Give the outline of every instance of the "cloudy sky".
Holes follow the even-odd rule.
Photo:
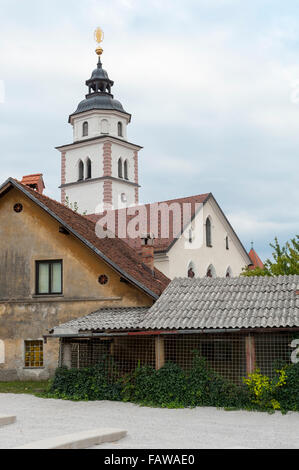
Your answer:
[[[245,246],[249,249],[251,240],[263,259],[271,254],[270,243],[276,235],[282,243],[298,233],[299,205],[299,2],[295,0],[131,0],[38,0],[0,0],[0,110],[1,182],[9,176],[19,177],[32,172],[44,172],[48,195],[59,200],[60,154],[53,147],[72,142],[72,131],[67,119],[87,92],[84,83],[96,65],[93,31],[99,24],[105,31],[103,64],[114,84],[113,94],[133,116],[129,131],[129,140],[144,146],[140,159],[141,201],[147,202],[212,192],[233,225]]]

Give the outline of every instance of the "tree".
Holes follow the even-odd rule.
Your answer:
[[[264,264],[264,270],[258,267],[252,270],[251,271],[248,267],[244,269],[241,275],[246,276],[267,276],[290,275],[299,274],[299,235],[296,236],[281,247],[276,236],[273,243],[269,244],[274,250],[272,254],[273,260],[267,259]]]

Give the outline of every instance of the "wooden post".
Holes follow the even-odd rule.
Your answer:
[[[160,335],[159,335],[155,337],[155,358],[156,370],[159,370],[164,365],[165,361],[164,340],[164,337]]]
[[[256,367],[255,361],[256,363],[255,350],[255,345],[254,336],[253,336],[249,334],[245,339],[246,349],[246,369],[247,375],[253,373]]]
[[[66,368],[71,368],[71,344],[69,343],[62,343],[62,345],[61,345],[63,349],[62,350],[62,365],[68,367]]]

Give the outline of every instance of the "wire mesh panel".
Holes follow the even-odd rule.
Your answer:
[[[291,333],[249,333],[245,332],[227,333],[161,334],[160,338],[156,335],[105,336],[96,338],[81,338],[63,339],[61,343],[60,363],[73,368],[82,368],[98,364],[109,358],[109,368],[113,368],[113,377],[118,377],[135,370],[137,366],[147,365],[159,368],[166,362],[171,362],[175,363],[185,370],[190,370],[195,354],[205,358],[210,368],[224,377],[236,383],[241,383],[248,372],[256,367],[264,374],[272,377],[278,362],[283,365],[291,363],[291,354],[293,350],[290,345],[293,338]],[[249,337],[253,339],[251,343],[253,349],[249,351],[247,341]]]
[[[256,367],[260,369],[262,374],[273,377],[276,369],[284,365],[291,363],[291,355],[293,350],[291,346],[293,335],[290,333],[285,333],[281,332],[279,333],[262,333],[254,335],[255,341]]]
[[[80,339],[62,340],[61,364],[66,364],[66,346],[71,347],[71,358],[69,366],[73,368],[80,368],[87,367],[98,364],[106,358],[108,358],[113,361],[114,369],[119,376],[131,371],[135,370],[138,365],[150,365],[155,368],[155,345],[153,336],[116,336],[110,337]]]
[[[214,371],[227,378],[235,382],[239,382],[241,378],[246,375],[246,364],[245,341],[243,335],[235,334],[184,334],[180,335],[165,335],[165,361],[171,361],[176,363],[185,370],[191,369],[193,358],[196,353],[200,356],[206,359],[207,363]]]

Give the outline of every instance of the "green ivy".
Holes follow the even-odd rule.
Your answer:
[[[52,381],[47,396],[64,399],[79,400],[109,400],[131,402],[148,406],[168,408],[177,408],[203,406],[211,406],[229,409],[251,409],[269,411],[268,402],[272,400],[279,402],[281,411],[285,414],[288,410],[299,411],[299,364],[295,364],[284,367],[285,374],[283,385],[267,390],[267,400],[256,400],[250,382],[239,385],[235,384],[224,378],[209,367],[205,360],[195,350],[191,370],[185,371],[177,364],[170,362],[166,363],[161,369],[157,370],[149,366],[138,366],[134,371],[119,378],[119,372],[115,363],[109,356],[103,356],[98,364],[89,368],[76,369],[58,368]],[[275,384],[277,378],[273,377],[271,383]]]

